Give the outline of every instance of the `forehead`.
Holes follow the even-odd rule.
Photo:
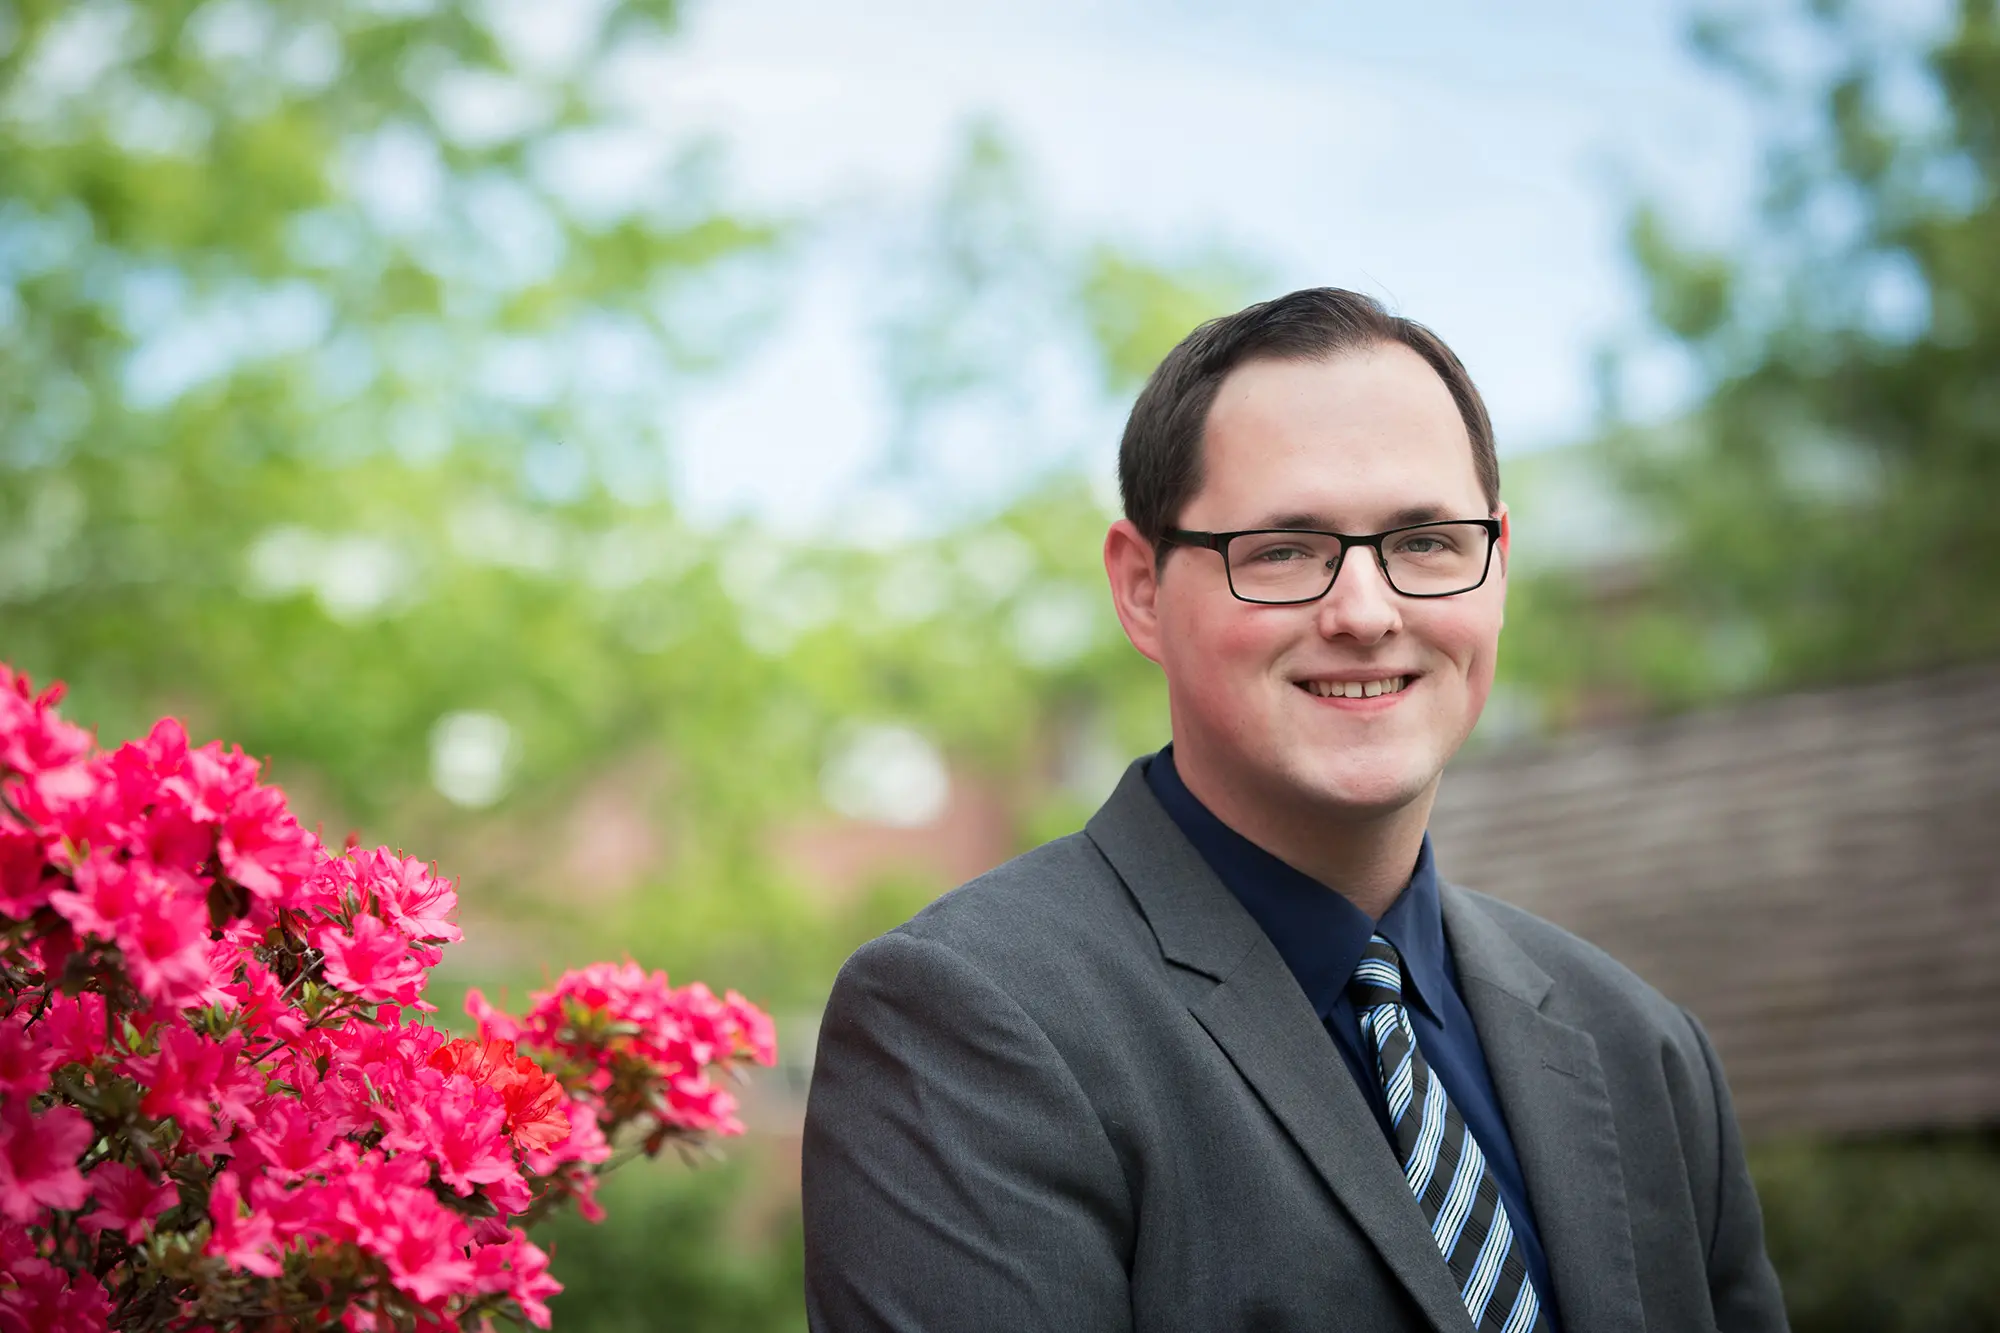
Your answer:
[[[1386,344],[1321,360],[1253,360],[1237,367],[1222,382],[1205,424],[1201,489],[1189,504],[1185,522],[1255,524],[1270,512],[1321,513],[1345,523],[1366,523],[1383,514],[1430,506],[1469,516],[1486,512],[1464,422],[1444,382],[1423,358],[1401,344]]]

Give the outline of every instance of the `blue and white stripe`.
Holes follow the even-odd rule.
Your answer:
[[[1458,1282],[1463,1303],[1480,1333],[1545,1333],[1538,1296],[1528,1274],[1495,1179],[1478,1144],[1418,1046],[1407,1008],[1402,1002],[1402,962],[1391,942],[1376,934],[1350,983],[1363,1037],[1374,1051],[1397,1147],[1410,1188],[1428,1217],[1437,1248]]]

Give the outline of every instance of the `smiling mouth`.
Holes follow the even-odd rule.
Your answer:
[[[1308,680],[1295,682],[1299,688],[1318,697],[1327,698],[1370,698],[1402,692],[1417,677],[1410,675],[1398,675],[1363,681],[1342,681]]]

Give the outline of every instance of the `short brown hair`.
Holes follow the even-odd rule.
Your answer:
[[[1438,373],[1455,401],[1470,439],[1473,464],[1490,512],[1499,505],[1499,472],[1491,426],[1483,400],[1461,361],[1437,335],[1420,323],[1392,315],[1372,297],[1332,287],[1300,290],[1202,324],[1174,347],[1157,367],[1135,401],[1120,445],[1119,486],[1126,516],[1157,549],[1202,481],[1202,448],[1206,421],[1221,383],[1233,368],[1253,359],[1314,360],[1384,344],[1401,344],[1416,352]]]

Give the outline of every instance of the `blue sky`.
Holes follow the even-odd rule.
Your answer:
[[[1017,0],[886,0],[841,8],[800,0],[714,0],[696,9],[669,53],[628,70],[628,92],[649,122],[675,135],[709,131],[724,145],[726,193],[753,208],[847,218],[805,255],[777,327],[736,373],[684,404],[676,428],[681,501],[698,516],[753,513],[791,527],[824,525],[852,512],[857,484],[879,460],[888,408],[870,340],[882,248],[856,243],[856,232],[918,210],[948,168],[970,122],[986,117],[1006,135],[1055,226],[1169,257],[1217,244],[1256,260],[1280,289],[1322,283],[1365,289],[1438,329],[1461,351],[1488,396],[1503,452],[1575,440],[1590,425],[1592,349],[1641,329],[1637,286],[1622,256],[1621,227],[1629,199],[1657,197],[1700,234],[1725,235],[1741,220],[1754,191],[1754,117],[1739,91],[1688,54],[1683,5],[1655,0],[1388,5]],[[1121,405],[1092,403],[1075,367],[1050,366],[1035,382],[1050,400],[1013,428],[1037,465],[1052,451],[1107,473]],[[1687,386],[1663,360],[1641,405],[1668,411]],[[960,480],[974,494],[1006,486],[990,459]]]

